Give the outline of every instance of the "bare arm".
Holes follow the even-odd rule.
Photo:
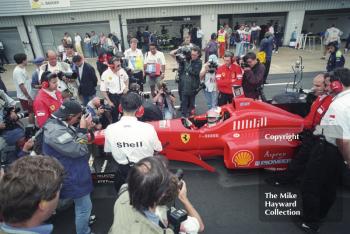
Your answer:
[[[25,84],[20,84],[19,86],[21,90],[28,100],[30,102],[32,102],[32,99],[24,85]]]
[[[338,148],[347,164],[350,165],[350,140],[341,139],[337,139],[336,141]]]

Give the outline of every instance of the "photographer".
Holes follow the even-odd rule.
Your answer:
[[[153,98],[153,102],[159,107],[162,112],[163,116],[163,119],[167,120],[175,118],[176,112],[174,105],[176,99],[174,95],[168,90],[167,85],[165,82],[161,81],[157,86],[156,92],[156,96]]]
[[[153,100],[150,100],[150,94],[147,94],[140,91],[140,86],[136,83],[134,83],[130,85],[130,89],[129,92],[132,92],[137,94],[141,98],[144,111],[143,115],[140,117],[138,117],[138,120],[144,122],[154,121],[163,120],[163,115],[161,110],[158,106],[154,104]]]
[[[105,129],[108,125],[112,123],[111,109],[109,105],[104,104],[104,99],[100,99],[99,97],[95,97],[90,101],[89,101],[86,107],[86,109],[91,115],[93,119],[93,122],[96,124],[95,129]]]
[[[64,99],[67,98],[73,97],[78,98],[78,93],[76,81],[73,79],[69,79],[63,75],[66,73],[68,73],[72,74],[72,70],[69,64],[68,64],[64,62],[58,62],[57,59],[57,53],[51,50],[48,50],[46,54],[48,62],[48,63],[43,64],[40,68],[39,78],[41,78],[43,73],[46,71],[49,71],[53,73],[60,74],[61,78],[58,82],[58,86],[57,89],[61,92]]]
[[[41,84],[41,88],[38,93],[34,101],[33,107],[37,122],[37,123],[40,128],[44,125],[48,118],[50,118],[51,114],[55,112],[60,107],[63,102],[63,98],[61,94],[57,89],[59,80],[56,73],[54,73],[47,71],[42,74],[41,80],[40,78]]]
[[[210,55],[207,63],[205,63],[200,73],[200,78],[202,82],[203,82],[205,86],[204,93],[206,98],[208,109],[216,108],[217,104],[217,96],[216,73],[218,66],[218,60],[217,56],[213,54],[214,55]]]
[[[24,157],[14,162],[6,172],[4,176],[0,176],[0,212],[3,223],[0,224],[0,233],[3,234],[25,233],[29,234],[48,234],[53,232],[53,225],[44,223],[54,212],[57,206],[61,187],[64,176],[64,171],[62,165],[55,159],[45,156],[31,156],[29,157]]]
[[[121,189],[119,193],[119,197],[116,202],[114,208],[114,219],[113,224],[109,232],[111,234],[127,234],[131,233],[135,234],[154,233],[152,234],[175,233],[168,226],[180,227],[180,233],[196,233],[204,231],[204,225],[202,219],[189,200],[187,196],[187,192],[186,183],[182,180],[179,182],[178,178],[168,170],[166,161],[160,157],[147,157],[138,162],[130,171],[127,182],[128,186]],[[181,215],[184,221],[180,223],[170,223],[165,214],[166,205],[175,199],[177,195],[189,216]]]
[[[8,96],[3,90],[0,90],[0,135],[5,141],[7,145],[12,146],[24,139],[24,130],[17,124],[18,118],[15,107],[16,103],[13,99]]]
[[[244,56],[243,61],[243,63],[241,63],[241,67],[242,65],[244,71],[242,85],[245,97],[249,98],[258,99],[259,99],[259,97],[263,98],[262,91],[262,87],[264,80],[265,66],[258,61],[254,52],[249,52]]]
[[[64,203],[68,200],[73,200],[75,205],[75,222],[77,234],[90,234],[89,219],[92,208],[90,194],[93,189],[91,174],[90,168],[88,162],[90,154],[88,148],[88,137],[87,130],[94,126],[91,120],[91,116],[82,116],[82,110],[81,105],[76,101],[67,99],[57,111],[52,114],[52,118],[48,120],[44,127],[44,132],[42,150],[44,155],[48,155],[57,159],[63,165],[66,175],[64,179],[60,195],[61,202]],[[78,128],[73,127],[78,123]]]
[[[179,90],[181,90],[181,107],[182,117],[189,117],[191,112],[195,109],[195,96],[197,95],[200,84],[200,79],[199,75],[202,68],[202,63],[200,59],[201,54],[201,50],[197,46],[193,46],[190,54],[186,53],[184,58],[179,63],[179,78],[180,76],[179,85]]]
[[[224,55],[224,63],[226,63],[220,66],[219,66],[216,72],[216,79],[217,87],[219,92],[218,97],[218,106],[221,106],[230,103],[232,103],[233,95],[233,85],[240,86],[242,85],[242,71],[241,67],[237,64],[235,60],[234,53],[230,51],[226,51]]]

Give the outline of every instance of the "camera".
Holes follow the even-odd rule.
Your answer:
[[[175,54],[176,58],[176,60],[178,63],[182,63],[186,61],[190,61],[191,59],[191,49],[187,47],[182,47],[178,49]]]
[[[141,98],[145,99],[149,99],[150,97],[150,95],[139,90],[140,88],[140,86],[136,83],[132,83],[134,84],[131,84],[129,88],[129,92],[131,92],[135,93],[141,97]]]
[[[195,90],[195,95],[197,95],[201,90],[206,88],[206,87],[205,83],[200,83],[199,87]]]
[[[209,68],[208,72],[212,74],[215,73],[216,70],[218,66],[218,64],[211,60],[209,62]]]
[[[171,91],[169,91],[166,83],[162,83],[161,86],[161,87],[163,90],[164,94],[169,95],[171,95]]]
[[[78,78],[78,74],[75,72],[64,72],[60,71],[57,73],[57,77],[61,80],[64,78],[62,77],[66,77],[68,79],[76,79]]]
[[[106,111],[112,111],[111,105],[110,107],[108,104],[105,104],[104,99],[100,99],[100,108],[101,108]]]
[[[175,234],[179,233],[180,229],[181,223],[186,220],[188,216],[187,212],[183,209],[176,209],[175,207],[171,207],[167,212],[167,217],[169,224],[169,228],[171,228],[174,232]]]
[[[29,113],[27,112],[18,113],[22,110],[20,108],[16,107],[5,107],[3,112],[4,118],[4,122],[6,126],[6,130],[11,130],[16,128],[19,126],[15,123],[19,120],[25,118],[29,116]],[[17,120],[12,120],[11,117],[11,112],[15,112],[17,117]]]
[[[82,115],[86,117],[87,116],[90,114],[89,110],[85,107],[82,106]],[[97,125],[98,124],[100,123],[100,117],[98,116],[92,116],[92,122]]]

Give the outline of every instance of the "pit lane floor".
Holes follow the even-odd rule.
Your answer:
[[[287,187],[275,188],[265,184],[264,179],[272,173],[264,170],[240,170],[230,171],[225,168],[221,157],[208,161],[210,164],[216,168],[217,172],[213,173],[208,172],[194,165],[177,162],[170,162],[170,167],[174,170],[181,167],[184,171],[184,178],[188,187],[188,195],[191,201],[203,218],[205,225],[205,229],[204,233],[217,234],[229,234],[233,233],[242,234],[264,234],[285,233],[292,234],[303,233],[293,223],[291,217],[287,217],[283,220],[271,220],[263,214],[264,192],[273,191],[277,193],[282,192],[288,192],[297,193],[296,187]],[[116,197],[112,184],[100,184],[95,186],[94,192],[92,193],[93,209],[93,213],[98,216],[96,223],[92,226],[92,230],[96,233],[103,234],[107,233],[112,223],[113,217],[113,208]],[[320,233],[329,234],[345,234],[349,232],[350,209],[350,192],[348,188],[339,191],[336,205],[332,207],[329,215],[321,229]],[[74,210],[71,208],[57,215],[53,218],[55,229],[53,234],[69,234],[74,233]],[[292,74],[278,74],[270,76],[268,82],[280,85],[271,85],[265,87],[265,93],[268,99],[279,93],[284,92],[285,84],[292,78]],[[206,110],[205,100],[202,92],[196,98],[197,113],[204,113]],[[309,89],[312,87],[312,78],[320,72],[304,73],[303,87]],[[173,81],[169,81],[169,89],[177,89],[176,85]]]

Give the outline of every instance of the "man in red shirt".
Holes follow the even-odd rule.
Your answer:
[[[316,125],[320,124],[322,118],[327,111],[334,97],[340,92],[342,88],[336,87],[336,82],[331,82],[330,74],[319,74],[314,78],[313,83],[313,90],[317,98],[313,103],[310,110],[309,114],[305,118],[305,128],[304,132],[300,135],[301,141],[301,145],[297,152],[297,153],[289,164],[287,170],[277,176],[274,176],[267,179],[267,182],[275,186],[284,185],[290,184],[295,182],[304,173],[309,157],[312,148],[315,144],[315,141],[319,141],[313,135],[313,131]]]
[[[217,86],[219,92],[218,99],[218,106],[220,106],[224,105],[228,103],[232,103],[233,96],[232,89],[233,85],[242,86],[242,70],[240,66],[235,63],[235,59],[233,53],[229,51],[226,51],[224,56],[224,60],[225,64],[221,65],[217,70],[216,74]]]
[[[57,90],[58,84],[58,79],[57,74],[47,71],[42,74],[41,81],[42,87],[39,91],[34,101],[33,107],[37,122],[39,127],[41,128],[55,111],[58,110],[62,103],[63,103],[63,99],[61,93]]]

